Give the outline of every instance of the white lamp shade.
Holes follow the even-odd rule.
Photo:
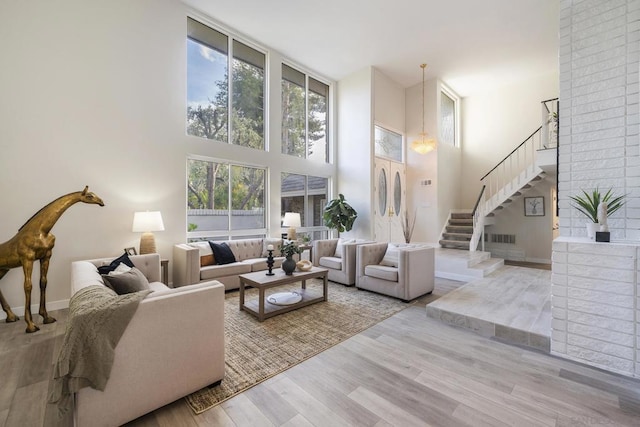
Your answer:
[[[145,212],[135,212],[134,217],[132,231],[135,232],[143,232],[164,231],[164,226],[161,214],[161,212],[157,211],[147,211]]]
[[[301,227],[301,217],[299,213],[287,212],[286,211],[283,221],[283,226],[288,227]]]

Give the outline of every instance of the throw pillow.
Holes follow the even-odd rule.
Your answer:
[[[219,244],[209,241],[212,250],[216,261],[220,265],[228,264],[236,262],[235,256],[227,244],[223,242]]]
[[[117,275],[120,274],[125,273],[131,270],[132,267],[130,267],[123,263],[120,263],[116,269],[109,272],[108,275],[111,276]]]
[[[107,274],[112,271],[116,269],[121,263],[123,263],[128,266],[133,268],[134,266],[133,262],[129,258],[126,252],[119,257],[115,259],[107,266],[102,266],[98,267],[98,272],[102,275]]]
[[[393,244],[389,242],[387,249],[383,258],[379,265],[394,267],[398,268],[398,262],[399,257],[398,250],[398,245]]]
[[[341,258],[342,258],[343,254],[343,245],[351,243],[355,243],[355,239],[345,239],[339,238],[338,241],[335,252],[334,257]]]
[[[201,267],[205,266],[209,266],[217,264],[216,263],[215,258],[213,254],[209,254],[211,255],[205,255],[200,257],[200,265]]]
[[[150,289],[149,283],[147,279],[141,271],[134,267],[127,272],[115,275],[102,275],[103,280],[107,286],[114,290],[117,294],[121,295],[140,291]]]

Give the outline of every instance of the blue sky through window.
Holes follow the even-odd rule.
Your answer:
[[[227,56],[217,51],[190,39],[187,39],[187,105],[194,107],[200,105],[207,106],[210,100],[214,100],[219,90],[216,83],[221,80],[224,80],[227,67]]]

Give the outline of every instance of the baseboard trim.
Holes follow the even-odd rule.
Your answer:
[[[47,310],[50,311],[64,309],[68,308],[69,304],[69,299],[64,300],[54,301],[47,303]],[[25,310],[25,306],[20,306],[16,307],[10,307],[14,313],[22,318],[24,317]],[[31,312],[34,317],[38,314],[39,307],[39,303],[37,304],[32,304],[31,308]],[[0,320],[6,320],[6,314],[4,311],[0,311]]]
[[[551,260],[550,259],[532,258],[526,257],[525,260],[525,262],[537,263],[544,264],[552,264]]]

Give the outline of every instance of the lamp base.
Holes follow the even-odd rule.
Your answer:
[[[149,254],[157,252],[156,248],[155,239],[153,233],[149,232],[145,232],[141,235],[140,242],[140,249],[139,254]]]
[[[287,239],[290,240],[295,240],[297,239],[296,230],[295,228],[291,227],[288,230],[287,235]]]

